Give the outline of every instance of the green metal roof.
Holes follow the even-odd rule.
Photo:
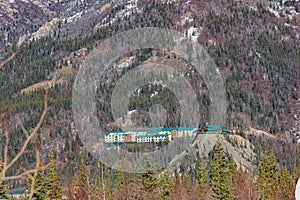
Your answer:
[[[20,188],[13,188],[13,190],[26,190],[28,188],[22,187]]]
[[[124,131],[120,130],[115,131],[107,132],[106,131],[105,136],[112,134],[110,133],[119,134],[124,134]]]
[[[162,128],[161,131],[169,131],[178,130],[178,128]]]
[[[194,130],[196,128],[192,127],[179,127],[178,130],[184,130],[182,131],[189,130]]]
[[[10,190],[7,191],[7,194],[18,195],[25,194],[28,192],[26,190],[28,189],[24,187],[20,188],[14,188]]]
[[[222,133],[231,133],[231,131],[224,129],[223,128]]]
[[[162,128],[151,128],[149,129],[135,130],[127,130],[124,132],[143,132],[147,133],[160,132],[162,131]]]
[[[191,131],[195,129],[194,127],[182,127],[176,128],[172,127],[170,128],[154,128],[138,130],[120,130],[108,132],[105,133],[105,136],[112,134],[110,133],[117,134],[125,134],[127,132],[134,132],[136,133],[141,132],[150,133],[163,132],[176,130],[181,131],[189,130]]]
[[[208,131],[216,131],[220,129],[221,129],[221,125],[208,125],[204,128]]]

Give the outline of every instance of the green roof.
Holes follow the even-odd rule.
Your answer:
[[[118,130],[116,131],[107,132],[106,131],[105,136],[112,134],[111,133],[117,134],[121,134],[122,133],[123,135],[124,131],[120,130]]]
[[[158,132],[162,131],[162,128],[152,128],[150,129],[133,130],[126,130],[123,132],[142,132],[149,133]]]
[[[13,190],[26,190],[28,188],[22,187],[20,188],[13,188]]]
[[[28,190],[24,187],[20,188],[13,188],[12,190],[8,190],[7,193],[7,194],[18,195],[25,194],[28,192],[25,190]]]
[[[137,132],[135,133],[141,132],[150,133],[163,132],[177,130],[182,131],[189,130],[193,130],[196,128],[192,127],[182,127],[176,128],[172,127],[170,128],[154,128],[138,130],[120,130],[108,132],[105,133],[105,136],[112,134],[110,133],[117,134],[125,134],[127,132]]]
[[[179,127],[178,130],[184,130],[182,131],[187,130],[194,130],[196,128],[192,127]]]
[[[224,129],[223,128],[222,133],[231,133],[231,131]]]
[[[216,131],[220,129],[221,129],[221,125],[208,125],[204,128],[208,131]]]
[[[178,128],[162,128],[161,131],[169,131],[178,130]]]

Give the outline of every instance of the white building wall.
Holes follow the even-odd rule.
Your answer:
[[[170,142],[172,138],[171,136],[171,132],[169,131],[164,131],[156,133],[158,134],[167,134],[167,136],[158,136],[140,137],[137,136],[144,136],[148,133],[144,132],[138,132],[128,131],[124,133],[110,133],[110,134],[105,136],[105,141],[106,143],[123,142],[125,141],[125,134],[127,134],[131,135],[131,141],[134,142],[142,143],[145,142],[150,142],[154,141],[156,142],[165,141],[168,139]],[[185,135],[192,134],[192,132],[190,131],[180,131],[179,134],[180,135],[184,136]]]
[[[296,187],[295,196],[296,200],[300,200],[300,179],[299,179],[297,184]]]
[[[118,142],[124,142],[125,136],[124,138],[124,134],[120,133],[110,133],[109,135],[105,136],[105,142],[109,143]]]

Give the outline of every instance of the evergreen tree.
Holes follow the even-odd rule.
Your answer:
[[[47,199],[48,189],[48,181],[44,175],[42,170],[38,169],[37,174],[35,178],[33,189],[33,193],[32,198],[34,200],[43,200]],[[31,186],[32,182],[30,178],[28,182],[29,183],[28,187],[29,189],[29,193],[31,193]],[[38,165],[40,166],[43,164],[41,163]],[[34,174],[35,173],[30,174],[33,176]]]
[[[282,199],[288,200],[289,199],[294,199],[294,190],[296,185],[294,183],[292,178],[288,172],[288,171],[285,165],[281,170],[279,174],[279,198]]]
[[[113,187],[113,191],[115,192],[124,188],[124,182],[122,174],[120,170],[116,169],[117,170],[114,170],[115,181]]]
[[[58,184],[60,183],[60,179],[57,173],[56,168],[56,163],[54,157],[53,152],[52,150],[49,157],[50,161],[50,167],[48,173],[49,182],[48,189],[48,196],[49,198],[54,200],[59,199],[61,199],[62,195],[62,187]]]
[[[300,177],[300,163],[298,166],[296,163],[296,159],[294,162],[293,171],[293,175],[292,175],[295,186],[296,185],[298,180]]]
[[[187,194],[190,194],[191,192],[191,180],[189,174],[187,170],[186,169],[183,175],[183,180],[184,188]]]
[[[88,177],[87,175],[85,162],[83,156],[81,159],[81,163],[79,171],[77,176],[75,176],[75,183],[74,187],[75,197],[77,199],[88,199],[89,197],[89,188]]]
[[[105,199],[112,199],[111,190],[110,191],[111,187],[109,176],[109,171],[107,166],[105,164],[104,169],[104,189]]]
[[[155,192],[157,188],[159,188],[160,185],[159,180],[159,176],[158,178],[157,173],[154,169],[153,171],[154,166],[147,158],[146,163],[146,167],[144,170],[145,172],[140,173],[138,176],[140,182],[142,186],[142,190],[140,192],[145,196],[141,197],[147,199],[152,198],[155,196]]]
[[[0,182],[0,199],[8,199],[8,196],[6,192],[6,187],[4,181]]]
[[[207,182],[208,173],[206,167],[206,162],[203,158],[198,168],[196,171],[197,178],[196,183],[197,183],[197,187],[198,195],[200,199],[207,199],[210,195],[211,197],[211,191]]]
[[[230,173],[232,182],[233,184],[236,178],[237,168],[232,154],[230,157]]]
[[[206,189],[207,187],[207,177],[206,164],[204,159],[203,159],[200,164],[197,170],[197,174],[198,178],[197,181],[198,187],[200,191]]]
[[[6,188],[5,183],[4,181],[0,181],[0,199],[8,199],[8,196],[6,192]],[[0,174],[1,176],[1,172],[3,168],[3,167],[0,163]]]
[[[94,195],[92,199],[99,200],[101,200],[103,195],[103,191],[101,182],[99,177],[98,176],[95,180],[93,195]]]
[[[156,172],[153,170],[150,171],[139,174],[141,175],[139,176],[142,184],[146,191],[151,192],[155,191],[155,190],[159,185],[159,181],[156,175]]]
[[[246,182],[245,181],[245,175],[244,171],[242,167],[242,163],[240,161],[239,167],[237,172],[236,181],[234,182],[238,182],[238,180],[242,183]]]
[[[160,186],[158,190],[159,195],[159,199],[164,200],[168,199],[170,195],[171,194],[173,189],[172,184],[170,181],[171,180],[167,170],[165,169],[163,170],[162,171],[162,172],[159,177],[159,182]]]
[[[265,146],[264,150],[264,154],[261,161],[260,162],[258,168],[258,177],[257,182],[258,192],[260,199],[264,200],[271,199],[275,199],[275,195],[274,191],[277,191],[278,181],[278,168],[277,164],[275,160],[275,157],[272,152],[270,152]]]
[[[7,196],[5,182],[4,181],[0,181],[0,199],[8,199],[8,194]],[[0,175],[1,173],[3,167],[4,166],[0,165]]]
[[[144,170],[145,172],[140,173],[139,177],[141,181],[142,184],[147,191],[152,192],[159,186],[159,181],[157,175],[157,173],[154,169],[153,171],[154,167],[153,162],[152,164],[147,156],[146,161],[146,168]]]
[[[210,174],[212,190],[213,190],[213,197],[217,199],[231,200],[235,198],[233,194],[233,190],[230,179],[230,169],[229,169],[227,160],[222,146],[220,138],[218,138],[218,140],[214,148],[214,156],[213,161],[210,167],[211,167]]]

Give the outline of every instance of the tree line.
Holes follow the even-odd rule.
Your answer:
[[[61,183],[56,166],[57,159],[54,158],[53,152],[49,155],[50,163],[48,170],[38,170],[33,186],[31,186],[32,180],[28,181],[28,191],[34,190],[31,198],[36,200],[59,199],[64,198],[77,200],[82,199],[222,199],[226,200],[243,199],[282,200],[294,199],[294,192],[296,183],[300,175],[300,165],[295,165],[293,171],[289,172],[286,166],[279,167],[273,152],[265,148],[258,165],[258,171],[256,175],[251,169],[247,169],[240,163],[236,163],[232,155],[228,155],[222,145],[220,138],[214,147],[212,159],[205,158],[198,161],[194,167],[190,167],[186,169],[171,171],[167,169],[153,170],[153,164],[149,163],[147,172],[135,174],[122,172],[118,169],[110,169],[105,165],[98,163],[98,172],[91,176],[91,168],[88,161],[82,156],[80,161],[80,165],[76,171],[70,182]],[[4,181],[0,186],[0,198],[5,199],[10,197],[6,193]],[[23,199],[29,199],[25,195]]]

